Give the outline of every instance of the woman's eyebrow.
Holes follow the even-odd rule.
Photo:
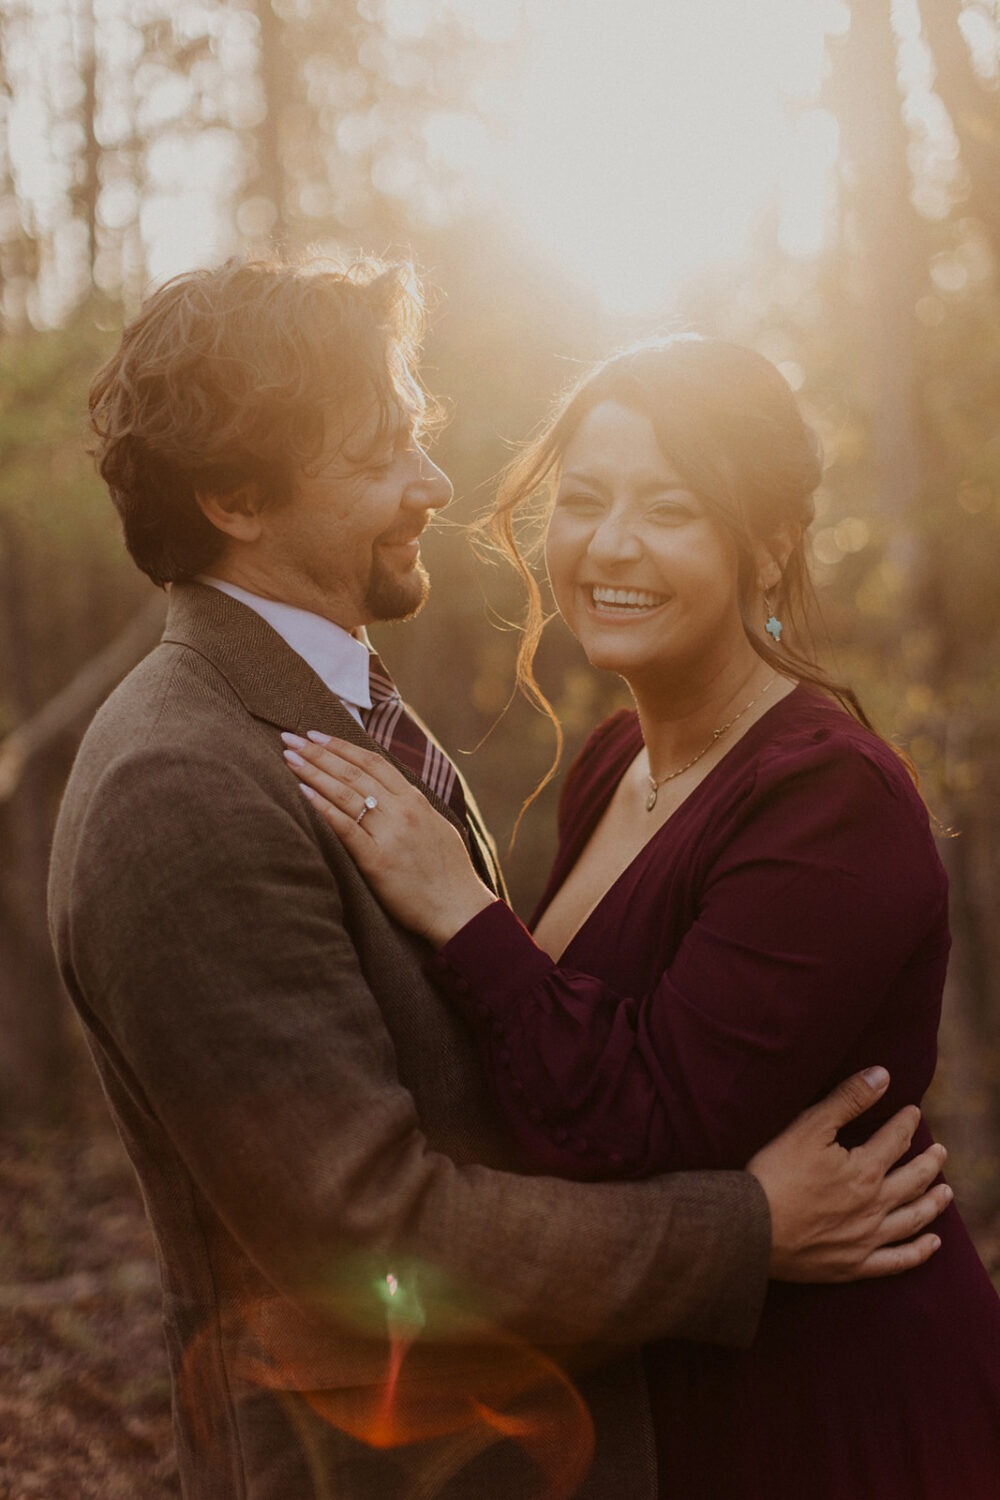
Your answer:
[[[637,488],[643,497],[654,494],[676,493],[695,494],[690,486],[680,476],[650,476],[641,480]],[[607,475],[603,476],[585,469],[564,469],[558,478],[560,484],[567,480],[578,483],[587,483],[597,487],[607,487],[611,481]]]
[[[576,482],[584,482],[596,484],[600,484],[602,480],[588,471],[579,469],[563,469],[559,476],[560,482],[566,479],[572,480]]]

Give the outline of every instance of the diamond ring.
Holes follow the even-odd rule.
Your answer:
[[[378,802],[376,797],[370,795],[365,797],[360,811],[355,821],[360,825],[363,819],[368,812],[377,808]]]

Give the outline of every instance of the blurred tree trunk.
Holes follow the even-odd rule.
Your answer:
[[[82,89],[80,120],[83,141],[80,159],[76,197],[86,228],[88,283],[94,285],[94,270],[98,247],[98,201],[101,187],[100,176],[101,147],[96,133],[97,91],[97,59],[93,0],[77,0],[75,19],[75,48]]]
[[[858,251],[858,337],[870,390],[877,481],[876,514],[882,518],[897,607],[892,638],[884,643],[884,666],[929,689],[935,710],[916,730],[937,740],[944,768],[955,753],[945,728],[952,661],[946,590],[937,575],[934,551],[918,520],[926,498],[955,493],[954,460],[937,433],[925,400],[915,303],[927,291],[930,248],[927,226],[912,206],[907,152],[909,143],[897,81],[897,47],[888,0],[852,0],[850,30],[835,52],[831,90],[840,125],[849,180],[848,209]],[[997,1122],[989,1108],[970,1108],[970,1102],[987,1098],[993,1076],[989,943],[983,920],[989,919],[976,892],[983,867],[978,831],[971,827],[961,838],[944,840],[941,848],[952,878],[952,916],[955,942],[942,1040],[943,1065],[935,1093],[935,1117],[963,1171],[964,1195],[975,1198],[983,1188],[971,1172],[973,1162],[998,1150]],[[954,76],[960,74],[951,43],[965,45],[957,28],[958,5],[932,2],[935,34]],[[948,795],[947,768],[932,809],[946,826],[955,822],[958,810]]]
[[[256,180],[251,187],[273,205],[274,219],[268,234],[275,244],[283,246],[289,242],[290,217],[287,199],[289,185],[284,167],[282,149],[282,125],[294,69],[285,34],[285,24],[275,11],[272,0],[253,0],[253,11],[259,26],[259,71],[265,106],[264,117],[254,132],[257,167]]]
[[[46,929],[44,900],[50,830],[48,804],[52,789],[42,761],[25,767],[18,796],[0,811],[0,1119],[21,1122],[48,1114],[59,1098],[67,1062],[58,983]],[[21,628],[25,619],[23,551],[19,531],[11,518],[0,513],[0,597],[3,605],[9,654],[8,679],[16,713],[27,720],[34,706],[28,645]]]
[[[7,331],[22,332],[27,323],[27,297],[36,270],[37,247],[25,231],[22,206],[17,198],[9,145],[9,129],[13,98],[7,63],[9,17],[0,12],[0,217],[3,227],[0,237],[0,321]]]
[[[908,140],[896,78],[896,39],[891,25],[890,0],[853,0],[851,27],[835,51],[831,91],[842,134],[843,156],[849,171],[848,208],[858,246],[858,325],[870,383],[877,482],[876,506],[886,529],[887,554],[898,573],[900,599],[899,636],[912,628],[920,560],[914,519],[925,476],[919,373],[917,369],[915,304],[928,279],[925,229],[912,205],[907,157]]]
[[[935,68],[934,88],[947,110],[958,139],[962,161],[967,173],[967,206],[985,229],[996,256],[1000,259],[1000,92],[976,75],[969,48],[958,25],[963,6],[962,0],[919,0],[923,33],[931,51]]]

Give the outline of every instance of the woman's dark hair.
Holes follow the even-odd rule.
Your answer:
[[[661,451],[712,516],[729,532],[737,548],[740,604],[744,633],[755,652],[779,673],[815,685],[835,698],[866,727],[873,728],[851,687],[834,680],[815,660],[806,616],[813,597],[805,550],[805,533],[814,515],[813,496],[822,476],[819,441],[803,419],[788,383],[769,361],[752,350],[720,339],[687,334],[642,341],[594,366],[563,398],[539,433],[526,444],[502,476],[495,507],[481,527],[521,574],[529,600],[518,658],[518,682],[528,698],[554,721],[558,745],[555,761],[534,795],[555,773],[562,737],[554,712],[534,677],[533,663],[546,616],[531,563],[538,555],[563,456],[582,419],[599,404],[614,401],[649,418]],[[772,544],[783,574],[768,600],[785,627],[779,646],[764,631],[755,547]]]
[[[236,261],[179,275],[154,292],[125,330],[119,348],[96,375],[90,393],[92,452],[122,520],[127,548],[138,566],[157,584],[188,579],[212,565],[225,540],[202,513],[195,491],[226,493],[252,480],[265,504],[281,504],[293,495],[295,478],[320,456],[328,416],[345,414],[369,398],[379,414],[371,446],[378,447],[400,406],[425,414],[426,404],[409,371],[423,332],[423,298],[410,268],[367,259],[339,267],[328,262]]]

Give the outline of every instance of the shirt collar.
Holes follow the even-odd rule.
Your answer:
[[[217,589],[251,608],[273,628],[293,651],[303,658],[329,689],[338,697],[360,722],[358,710],[368,710],[372,705],[369,683],[370,649],[364,629],[354,636],[331,621],[313,613],[285,603],[261,597],[225,580],[200,574],[197,581]]]

